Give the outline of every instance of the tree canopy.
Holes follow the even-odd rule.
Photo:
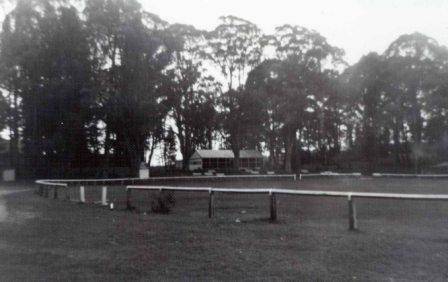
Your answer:
[[[188,169],[188,160],[196,149],[230,148],[235,154],[234,170],[238,170],[240,150],[257,149],[265,152],[268,157],[266,169],[298,173],[303,169],[350,169],[355,167],[370,172],[380,169],[420,170],[448,157],[448,49],[432,38],[420,33],[402,34],[382,54],[368,53],[352,66],[344,62],[344,50],[331,44],[320,32],[304,27],[286,24],[276,28],[272,34],[265,34],[255,23],[231,15],[223,16],[213,30],[200,30],[188,24],[170,23],[143,9],[137,0],[46,1],[14,0],[14,8],[4,19],[0,36],[0,128],[8,132],[11,163],[32,176],[71,176],[106,173],[113,176],[120,167],[122,175],[134,175],[143,160],[150,163],[156,151],[161,151],[165,164],[173,166],[177,150],[183,156],[183,170]]]

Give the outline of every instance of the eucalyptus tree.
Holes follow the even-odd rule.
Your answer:
[[[435,158],[433,159],[446,160],[448,157],[448,71],[441,75],[443,78],[443,82],[441,82],[438,88],[430,94],[430,97],[424,107],[427,118],[426,126],[424,131],[425,133],[426,141],[429,145],[431,149],[431,152]]]
[[[20,102],[20,97],[15,90],[11,91],[8,90],[4,92],[0,91],[0,132],[6,129],[8,130],[9,140],[7,141],[10,154],[9,153],[10,161],[9,159],[10,164],[14,167],[18,164],[19,158],[20,129],[20,125],[22,124],[21,115]]]
[[[293,149],[297,144],[297,139],[301,139],[300,133],[305,127],[307,119],[312,118],[319,120],[318,128],[324,128],[324,115],[328,113],[322,105],[331,101],[328,95],[335,92],[331,90],[332,76],[345,65],[342,57],[344,53],[341,49],[331,46],[324,37],[315,31],[298,26],[284,25],[277,28],[275,34],[265,37],[265,41],[274,48],[276,57],[279,62],[278,73],[274,74],[281,83],[277,91],[282,96],[274,100],[280,108],[280,129],[285,151],[285,170],[289,172],[292,170],[291,164],[294,151],[300,152],[300,144],[296,150]]]
[[[203,148],[211,148],[213,132],[215,130],[216,118],[216,96],[220,89],[220,85],[211,76],[206,74],[207,71],[203,63],[202,51],[206,43],[205,32],[198,30],[191,26],[179,24],[175,24],[168,27],[167,31],[171,37],[173,49],[172,53],[173,60],[167,71],[167,83],[166,88],[170,110],[169,116],[173,119],[176,126],[175,133],[179,141],[179,147],[183,157],[183,168],[186,169],[188,164],[189,159],[196,149]]]
[[[221,22],[217,27],[208,34],[208,49],[205,55],[210,60],[218,67],[226,82],[228,90],[236,90],[243,86],[248,72],[259,63],[263,54],[263,49],[262,32],[256,25],[247,20],[229,15],[231,16],[223,16],[219,18]]]
[[[261,63],[250,72],[247,79],[245,88],[248,94],[252,98],[254,109],[252,113],[259,116],[259,128],[265,148],[269,153],[269,157],[271,169],[280,169],[279,164],[281,157],[281,152],[283,148],[281,135],[282,121],[282,89],[282,83],[280,74],[281,70],[281,61],[276,59],[267,59]]]
[[[0,91],[0,132],[1,132],[6,129],[7,129],[8,120],[9,118],[10,106],[6,99],[3,95],[2,91]],[[4,140],[1,135],[0,138],[0,152],[4,151],[8,148],[7,144],[8,144],[7,140]]]
[[[350,100],[352,110],[355,111],[355,115],[360,117],[359,122],[361,136],[358,136],[362,150],[362,153],[366,161],[371,165],[370,170],[373,170],[379,153],[380,140],[379,140],[381,129],[387,127],[386,121],[390,115],[384,98],[388,89],[388,75],[386,63],[384,58],[376,53],[371,53],[362,57],[359,62],[347,69],[344,75],[347,93],[354,99]]]
[[[38,157],[30,158],[38,153],[33,148],[34,140],[38,139],[37,133],[38,129],[37,124],[37,120],[32,118],[32,114],[31,110],[35,110],[37,101],[32,94],[33,88],[37,83],[38,77],[36,70],[33,66],[38,63],[38,55],[40,36],[38,21],[41,17],[37,12],[31,1],[17,1],[13,10],[5,16],[2,27],[0,50],[0,82],[1,88],[5,90],[5,94],[8,98],[8,113],[4,113],[9,118],[5,120],[13,133],[10,140],[10,148],[13,155],[18,154],[17,149],[19,145],[19,125],[20,123],[18,111],[24,107],[30,110],[24,112],[24,119],[26,120],[24,134],[26,134],[26,139],[24,137],[25,151],[30,159],[34,161],[40,158]],[[26,99],[19,106],[19,102],[22,98]],[[14,118],[10,115],[14,108]]]
[[[155,140],[152,135],[159,133],[168,109],[162,87],[164,79],[164,71],[171,61],[171,52],[166,40],[166,31],[167,23],[155,15],[143,11],[138,1],[110,0],[94,0],[86,2],[85,12],[87,25],[91,33],[91,44],[94,56],[98,58],[96,73],[101,78],[100,83],[97,87],[100,94],[97,103],[103,114],[101,119],[105,124],[106,143],[105,148],[106,154],[112,152],[117,159],[127,163],[135,172],[143,159],[146,145],[150,139]]]
[[[227,84],[227,88],[219,98],[219,111],[222,123],[222,127],[226,142],[235,155],[234,168],[239,169],[239,156],[240,150],[252,144],[247,144],[246,138],[253,135],[255,131],[250,114],[250,103],[242,102],[246,100],[244,88],[244,84],[248,73],[252,69],[261,61],[263,50],[262,32],[256,25],[246,20],[233,16],[224,16],[220,18],[221,23],[212,31],[208,35],[208,47],[204,53],[209,60],[217,67]]]
[[[404,34],[390,44],[384,55],[388,62],[393,79],[389,99],[396,101],[396,105],[402,111],[396,111],[399,115],[394,117],[397,124],[397,130],[402,129],[401,137],[405,142],[412,141],[412,153],[416,170],[419,170],[419,160],[423,154],[423,146],[426,118],[432,119],[434,115],[428,115],[432,110],[426,106],[431,104],[430,102],[433,94],[440,90],[440,85],[444,80],[448,62],[448,52],[446,48],[440,45],[433,39],[420,33]],[[408,140],[408,135],[404,128],[409,128],[409,134],[412,140]],[[394,135],[399,136],[398,132],[394,132]]]
[[[47,16],[41,19],[42,41],[42,46],[40,55],[46,59],[41,66],[40,73],[44,80],[41,95],[46,96],[48,105],[43,105],[39,118],[44,124],[44,149],[47,156],[53,156],[64,164],[65,172],[70,171],[73,167],[81,168],[87,164],[85,162],[89,155],[86,129],[89,125],[92,113],[90,109],[94,93],[92,91],[92,67],[89,46],[87,40],[87,32],[77,10],[73,6],[63,7],[48,8]]]
[[[7,90],[12,99],[11,107],[12,113],[10,126],[14,134],[14,143],[13,150],[17,150],[19,134],[19,127],[23,127],[23,141],[26,164],[35,169],[46,169],[43,165],[54,162],[60,164],[66,170],[73,166],[78,166],[88,155],[85,127],[89,120],[88,105],[90,82],[90,61],[89,50],[86,40],[85,29],[76,9],[72,5],[48,1],[17,1],[14,9],[7,15],[3,24],[1,51],[1,83],[3,88]]]
[[[317,92],[319,92],[321,98],[317,103],[313,103],[311,109],[309,116],[308,120],[317,125],[317,136],[313,139],[308,141],[308,143],[314,144],[317,149],[318,156],[323,163],[327,165],[331,162],[334,157],[339,154],[341,150],[342,132],[343,118],[341,109],[344,103],[343,96],[344,95],[342,86],[339,79],[340,73],[334,70],[328,70],[321,74],[320,78],[316,81],[320,86]],[[307,125],[301,130],[304,131],[308,130]],[[301,138],[301,141],[306,142],[307,138]]]
[[[7,122],[9,114],[9,105],[5,97],[4,97],[2,92],[0,90],[0,131],[4,130],[7,126]]]

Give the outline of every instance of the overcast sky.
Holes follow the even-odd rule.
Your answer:
[[[316,30],[327,38],[332,45],[343,48],[346,52],[346,60],[350,63],[354,63],[363,55],[370,51],[383,52],[393,40],[402,34],[418,31],[436,39],[442,44],[448,45],[448,0],[308,0],[147,0],[141,2],[146,10],[157,14],[171,23],[180,23],[191,24],[198,28],[210,30],[218,24],[218,17],[222,15],[234,15],[251,21],[268,33],[272,32],[275,27],[286,23],[290,24],[299,25]]]

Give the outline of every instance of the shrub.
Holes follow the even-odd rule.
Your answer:
[[[157,213],[165,213],[163,214],[169,213],[174,206],[175,205],[175,201],[174,192],[172,191],[163,191],[158,194],[158,195],[151,203],[151,211]]]

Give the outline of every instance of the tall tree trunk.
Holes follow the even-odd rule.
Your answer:
[[[13,92],[12,97],[13,108],[10,117],[11,115],[11,121],[9,125],[10,127],[10,144],[11,160],[10,160],[12,168],[17,168],[18,163],[19,149],[19,122],[18,97],[15,92],[14,94]]]
[[[353,126],[351,125],[347,125],[347,133],[348,145],[349,149],[353,149],[354,145],[353,136]]]
[[[293,144],[292,142],[288,140],[285,147],[285,161],[284,166],[286,174],[287,173],[291,173],[292,171],[291,163],[292,161],[292,156]]]
[[[239,171],[240,167],[240,156],[241,144],[239,130],[238,126],[236,126],[231,134],[231,143],[230,141],[231,148],[233,152],[234,156],[233,166],[234,170]]]
[[[206,136],[207,134],[207,148],[211,150],[212,148],[213,143],[211,142],[213,142],[212,131],[211,129],[207,129]]]
[[[105,174],[107,174],[102,176],[106,177],[109,177],[110,169],[110,150],[111,146],[110,141],[110,132],[109,125],[106,124],[105,135],[104,150],[104,154],[105,158],[103,166],[105,166],[105,171],[102,172]]]
[[[153,157],[156,145],[156,139],[154,135],[150,138],[152,138],[152,140],[149,153],[148,160],[147,164],[149,168],[151,166],[151,162]]]
[[[284,165],[286,174],[287,173],[292,173],[292,157],[294,145],[295,140],[296,142],[296,137],[295,130],[291,128],[288,128],[286,133],[285,152],[285,163]]]
[[[237,135],[236,137],[234,133],[232,137],[232,142],[231,146],[234,156],[233,164],[233,168],[237,171],[239,171],[240,167],[240,144]]]
[[[394,149],[394,161],[395,169],[398,170],[400,163],[400,142],[399,137],[400,131],[397,120],[395,120],[394,123],[393,133]]]
[[[270,137],[269,147],[269,151],[270,155],[269,157],[271,168],[271,169],[275,170],[276,166],[276,158],[275,154],[274,143],[272,139],[272,137]]]
[[[300,129],[299,133],[299,137],[297,141],[297,138],[294,143],[295,145],[295,150],[293,150],[297,153],[296,158],[296,169],[295,171],[300,174],[301,172],[302,163],[301,156],[301,134],[302,136],[301,131]]]
[[[239,171],[240,167],[240,150],[237,148],[232,150],[234,154],[234,161],[233,166],[236,171]]]
[[[182,166],[183,170],[187,170],[188,169],[188,165],[189,157],[190,157],[188,153],[187,142],[186,140],[188,137],[186,133],[185,134],[182,126],[183,125],[179,122],[176,123],[177,131],[177,136],[179,140],[180,150],[183,158],[182,161]],[[180,121],[179,117],[178,120]]]

